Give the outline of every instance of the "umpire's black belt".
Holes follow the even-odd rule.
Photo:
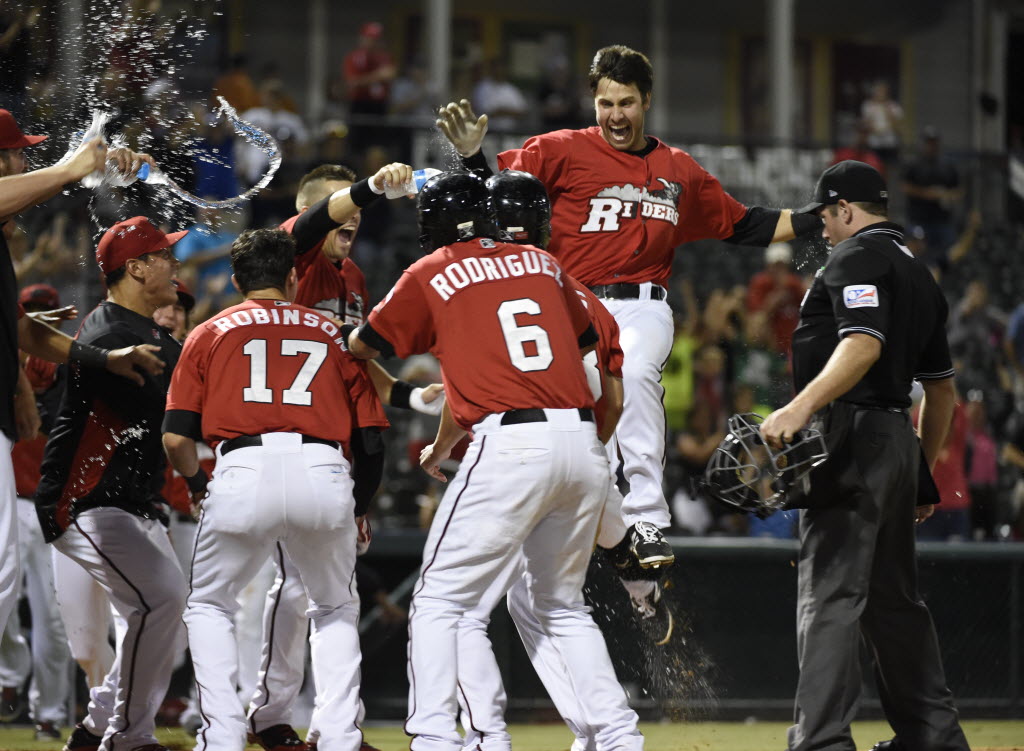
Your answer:
[[[500,424],[504,426],[509,425],[540,422],[547,422],[547,417],[543,409],[537,408],[531,408],[529,409],[521,409],[511,410],[503,413]],[[593,411],[589,408],[577,408],[581,421],[590,422],[595,422]]]
[[[238,449],[242,448],[262,446],[262,436],[258,435],[244,435],[223,441],[220,446],[220,454],[224,455]],[[305,435],[301,435],[301,442],[305,444],[323,444],[336,449],[340,448],[338,442]]]
[[[598,298],[619,299],[641,299],[641,284],[617,283],[615,284],[593,286],[589,288]],[[650,284],[650,299],[660,301],[666,299],[667,295],[666,289],[656,284]]]
[[[905,408],[892,406],[874,405],[852,402],[841,399],[839,401],[843,402],[859,410],[878,411],[909,416],[909,409]]]

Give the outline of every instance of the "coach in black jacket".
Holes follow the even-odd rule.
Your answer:
[[[798,655],[800,670],[793,726],[788,733],[789,751],[856,751],[850,732],[860,687],[859,638],[862,633],[873,651],[879,695],[896,738],[883,746],[911,751],[964,751],[968,749],[945,680],[934,625],[917,589],[914,524],[930,516],[932,506],[915,506],[922,451],[930,467],[936,460],[949,426],[954,402],[953,373],[945,332],[947,303],[927,269],[906,249],[901,228],[887,220],[887,191],[881,174],[864,163],[846,160],[826,170],[819,181],[814,202],[801,211],[820,214],[826,225],[822,236],[834,248],[804,300],[792,344],[796,398],[766,419],[761,430],[768,443],[779,447],[814,417],[834,429],[829,470],[812,478],[811,507],[801,511],[798,583]],[[908,414],[912,381],[919,380],[926,391],[920,414],[920,447]]]

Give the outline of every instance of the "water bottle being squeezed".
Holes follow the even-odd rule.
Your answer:
[[[414,171],[411,179],[405,183],[397,186],[392,186],[385,183],[384,193],[387,199],[392,199],[417,194],[424,184],[431,178],[441,173],[441,170],[434,168],[426,168]]]

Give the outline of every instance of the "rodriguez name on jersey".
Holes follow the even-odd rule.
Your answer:
[[[586,221],[580,228],[579,232],[608,232],[617,231],[620,227],[620,220],[627,220],[639,217],[664,221],[677,226],[679,217],[678,204],[682,191],[681,183],[669,181],[663,178],[656,178],[665,188],[649,191],[645,185],[639,187],[629,184],[602,189],[596,196],[590,199],[590,210]]]

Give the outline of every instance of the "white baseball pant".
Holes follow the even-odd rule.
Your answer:
[[[0,550],[9,551],[6,555],[0,556],[0,623],[6,623],[18,600],[21,575],[19,556],[9,553],[18,549],[18,527],[16,503],[16,484],[11,456],[13,443],[7,435],[0,431]]]
[[[624,354],[622,373],[623,377],[624,403],[616,434],[622,457],[624,474],[630,488],[623,502],[623,514],[627,527],[641,520],[655,524],[659,528],[669,527],[671,520],[663,489],[666,436],[666,423],[663,402],[664,390],[660,384],[661,372],[671,351],[674,330],[671,310],[667,302],[649,299],[631,300],[601,299],[620,327],[620,345]],[[650,294],[650,283],[640,284],[642,293]]]
[[[356,532],[353,516],[354,502],[348,464],[339,450],[319,443],[303,444],[298,433],[263,434],[261,446],[241,448],[219,456],[200,519],[185,617],[197,683],[203,724],[197,736],[197,750],[240,751],[246,746],[247,725],[243,705],[235,691],[238,663],[232,618],[238,607],[236,595],[272,553],[279,540],[301,574],[309,600],[307,614],[316,624],[311,639],[314,678],[318,699],[313,721],[320,730],[319,745],[325,751],[357,751],[363,739],[357,724],[360,655],[357,625],[359,608],[354,579]]]
[[[67,697],[70,689],[69,670],[70,654],[60,612],[56,604],[51,552],[43,538],[34,503],[28,499],[18,498],[19,548],[27,596],[32,618],[30,648],[21,631],[21,624],[17,609],[13,610],[7,622],[0,648],[0,683],[5,686],[22,685],[31,669],[32,677],[28,692],[30,715],[34,722],[50,722],[60,726],[66,718]]]
[[[628,700],[617,679],[606,650],[594,655],[594,663],[586,675],[571,675],[572,666],[563,661],[558,648],[535,613],[529,575],[522,556],[516,556],[507,572],[497,579],[482,602],[498,600],[506,589],[508,610],[518,630],[532,664],[559,713],[575,736],[577,749],[596,750],[600,732],[603,748],[641,749],[644,741],[637,728],[637,715],[628,705]],[[464,748],[486,751],[504,751],[511,747],[504,718],[506,699],[499,670],[486,632],[491,612],[478,605],[459,621],[459,700],[463,710]],[[622,497],[615,485],[610,483],[597,535],[598,544],[608,548],[619,542],[625,532],[620,509]],[[596,628],[587,609],[579,625],[585,629]],[[577,693],[576,686],[587,686]]]
[[[607,486],[608,463],[592,422],[582,421],[577,409],[545,409],[546,422],[501,425],[502,414],[489,415],[474,427],[474,438],[432,522],[410,614],[410,715],[406,723],[413,751],[460,751],[463,741],[456,730],[458,663],[470,658],[462,657],[457,630],[460,619],[473,608],[493,609],[497,597],[484,601],[492,582],[503,574],[521,549],[534,584],[534,597],[538,615],[576,675],[589,675],[596,657],[606,650],[599,630],[580,627],[587,612],[581,591]]]
[[[124,751],[155,743],[155,715],[166,694],[176,654],[181,644],[182,631],[180,617],[184,605],[185,581],[165,529],[159,521],[141,518],[112,506],[82,512],[54,544],[61,552],[81,565],[103,589],[115,609],[127,622],[127,630],[117,646],[114,662],[100,689],[92,691],[87,716],[83,722],[87,730],[104,738],[100,751]],[[112,707],[106,699],[112,689],[115,697]]]

